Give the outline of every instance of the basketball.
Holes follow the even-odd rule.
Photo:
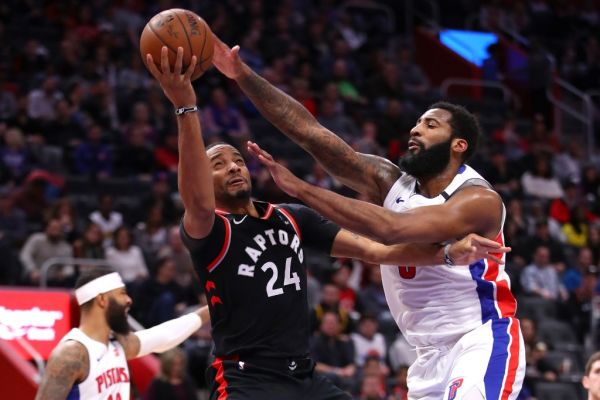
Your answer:
[[[143,60],[146,64],[146,54],[151,54],[155,63],[160,71],[161,47],[167,46],[169,61],[172,69],[175,63],[178,47],[183,47],[183,58],[182,73],[186,70],[194,54],[198,58],[195,70],[191,77],[191,81],[199,78],[210,66],[213,54],[213,35],[206,22],[196,14],[191,11],[183,9],[170,9],[161,12],[152,17],[144,28],[140,38],[140,51]]]

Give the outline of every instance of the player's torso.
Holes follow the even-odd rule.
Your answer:
[[[497,304],[493,291],[486,290],[495,284],[486,281],[503,280],[508,285],[508,277],[499,265],[488,265],[487,261],[482,260],[470,266],[455,266],[439,265],[423,267],[382,265],[381,270],[386,299],[393,316],[409,343],[416,346],[432,346],[438,343],[453,342],[491,317],[491,313],[486,308],[490,306],[496,308]],[[416,207],[438,205],[447,201],[443,194],[433,198],[427,198],[415,192],[416,182],[412,177],[404,175],[394,184],[384,202],[384,207],[397,212],[403,212]],[[451,192],[469,179],[484,179],[467,166],[456,177],[448,188]],[[503,241],[501,232],[496,240]]]
[[[284,209],[269,205],[260,219],[247,215],[217,214],[216,218],[222,218],[226,226],[226,243],[221,252],[221,258],[212,261],[206,260],[196,267],[202,280],[209,305],[217,351],[232,353],[243,352],[245,347],[264,355],[272,355],[274,346],[286,352],[297,355],[296,351],[305,351],[306,345],[308,315],[306,293],[306,276],[301,238],[293,215]]]
[[[130,377],[126,357],[123,348],[119,342],[115,340],[110,340],[108,346],[89,338],[78,329],[74,328],[60,341],[70,340],[74,340],[85,346],[88,352],[89,362],[89,372],[87,378],[79,384],[74,386],[69,395],[68,399],[78,399],[125,400],[130,398]]]

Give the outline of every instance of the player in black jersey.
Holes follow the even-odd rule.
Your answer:
[[[196,108],[196,95],[189,79],[197,61],[194,56],[186,72],[182,74],[182,48],[178,49],[176,64],[171,72],[165,46],[162,50],[160,71],[149,54],[146,59],[148,67],[176,108],[180,157],[178,168],[178,184],[185,210],[181,226],[181,234],[192,255],[194,266],[204,286],[209,305],[216,358],[210,370],[211,399],[348,399],[347,395],[324,378],[313,375],[314,363],[308,356],[309,323],[303,246],[309,246],[332,255],[359,258],[378,263],[405,263],[409,260],[417,265],[440,264],[445,256],[440,246],[422,244],[385,246],[346,231],[323,219],[311,209],[300,205],[276,205],[252,200],[250,175],[240,151],[227,144],[217,144],[205,150]],[[462,263],[490,256],[489,252],[507,251],[492,241],[473,235],[451,246],[450,255]]]

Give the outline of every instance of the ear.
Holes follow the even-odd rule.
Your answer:
[[[461,153],[461,154],[467,151],[468,147],[468,141],[463,138],[454,138],[452,141],[451,147],[452,151],[456,152],[457,153]]]
[[[108,303],[108,297],[106,293],[102,293],[104,294],[99,294],[94,300],[99,307],[103,309],[107,307]]]
[[[589,382],[589,378],[588,376],[584,376],[582,379],[582,384],[584,387],[584,388],[589,390],[590,386]]]

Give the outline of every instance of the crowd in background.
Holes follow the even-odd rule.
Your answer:
[[[189,8],[206,18],[215,33],[229,45],[241,44],[241,57],[256,71],[303,104],[325,126],[342,137],[358,151],[381,155],[396,161],[405,150],[410,129],[421,110],[441,94],[414,60],[413,44],[375,12],[368,19],[350,11],[341,0],[176,1],[33,1],[6,1],[0,7],[0,249],[0,284],[70,286],[85,262],[54,266],[46,272],[43,262],[55,256],[106,260],[120,272],[134,301],[131,314],[145,326],[162,322],[205,300],[191,270],[191,260],[179,236],[178,224],[183,211],[175,183],[178,158],[176,124],[172,108],[142,63],[137,41],[146,21],[159,10],[175,7]],[[574,381],[583,368],[584,346],[594,346],[593,305],[600,292],[600,169],[588,159],[585,144],[557,130],[543,109],[525,116],[510,110],[500,116],[502,123],[483,124],[483,144],[473,164],[503,197],[507,208],[505,237],[512,250],[505,265],[520,303],[519,313],[527,350],[527,381],[521,398],[535,395],[535,381]],[[308,250],[309,295],[314,335],[310,349],[319,370],[361,399],[406,399],[406,372],[416,355],[395,327],[386,304],[378,265],[314,255]],[[479,10],[481,27],[493,30],[500,23],[510,26],[533,41],[532,55],[544,46],[553,50],[558,73],[579,87],[600,88],[598,36],[600,10],[593,1],[505,1],[485,2],[440,2],[444,22],[457,27],[465,25],[463,10]],[[269,126],[233,83],[211,69],[196,84],[205,143],[226,141],[240,147],[248,139],[254,139],[315,185],[353,195]],[[180,385],[179,395],[195,393],[190,387],[205,387],[204,372],[211,352],[210,330],[205,328],[179,350],[164,356],[164,367],[147,397],[160,399],[166,385]],[[289,201],[255,159],[248,159],[256,197],[274,202]],[[402,7],[386,2],[398,14]]]

